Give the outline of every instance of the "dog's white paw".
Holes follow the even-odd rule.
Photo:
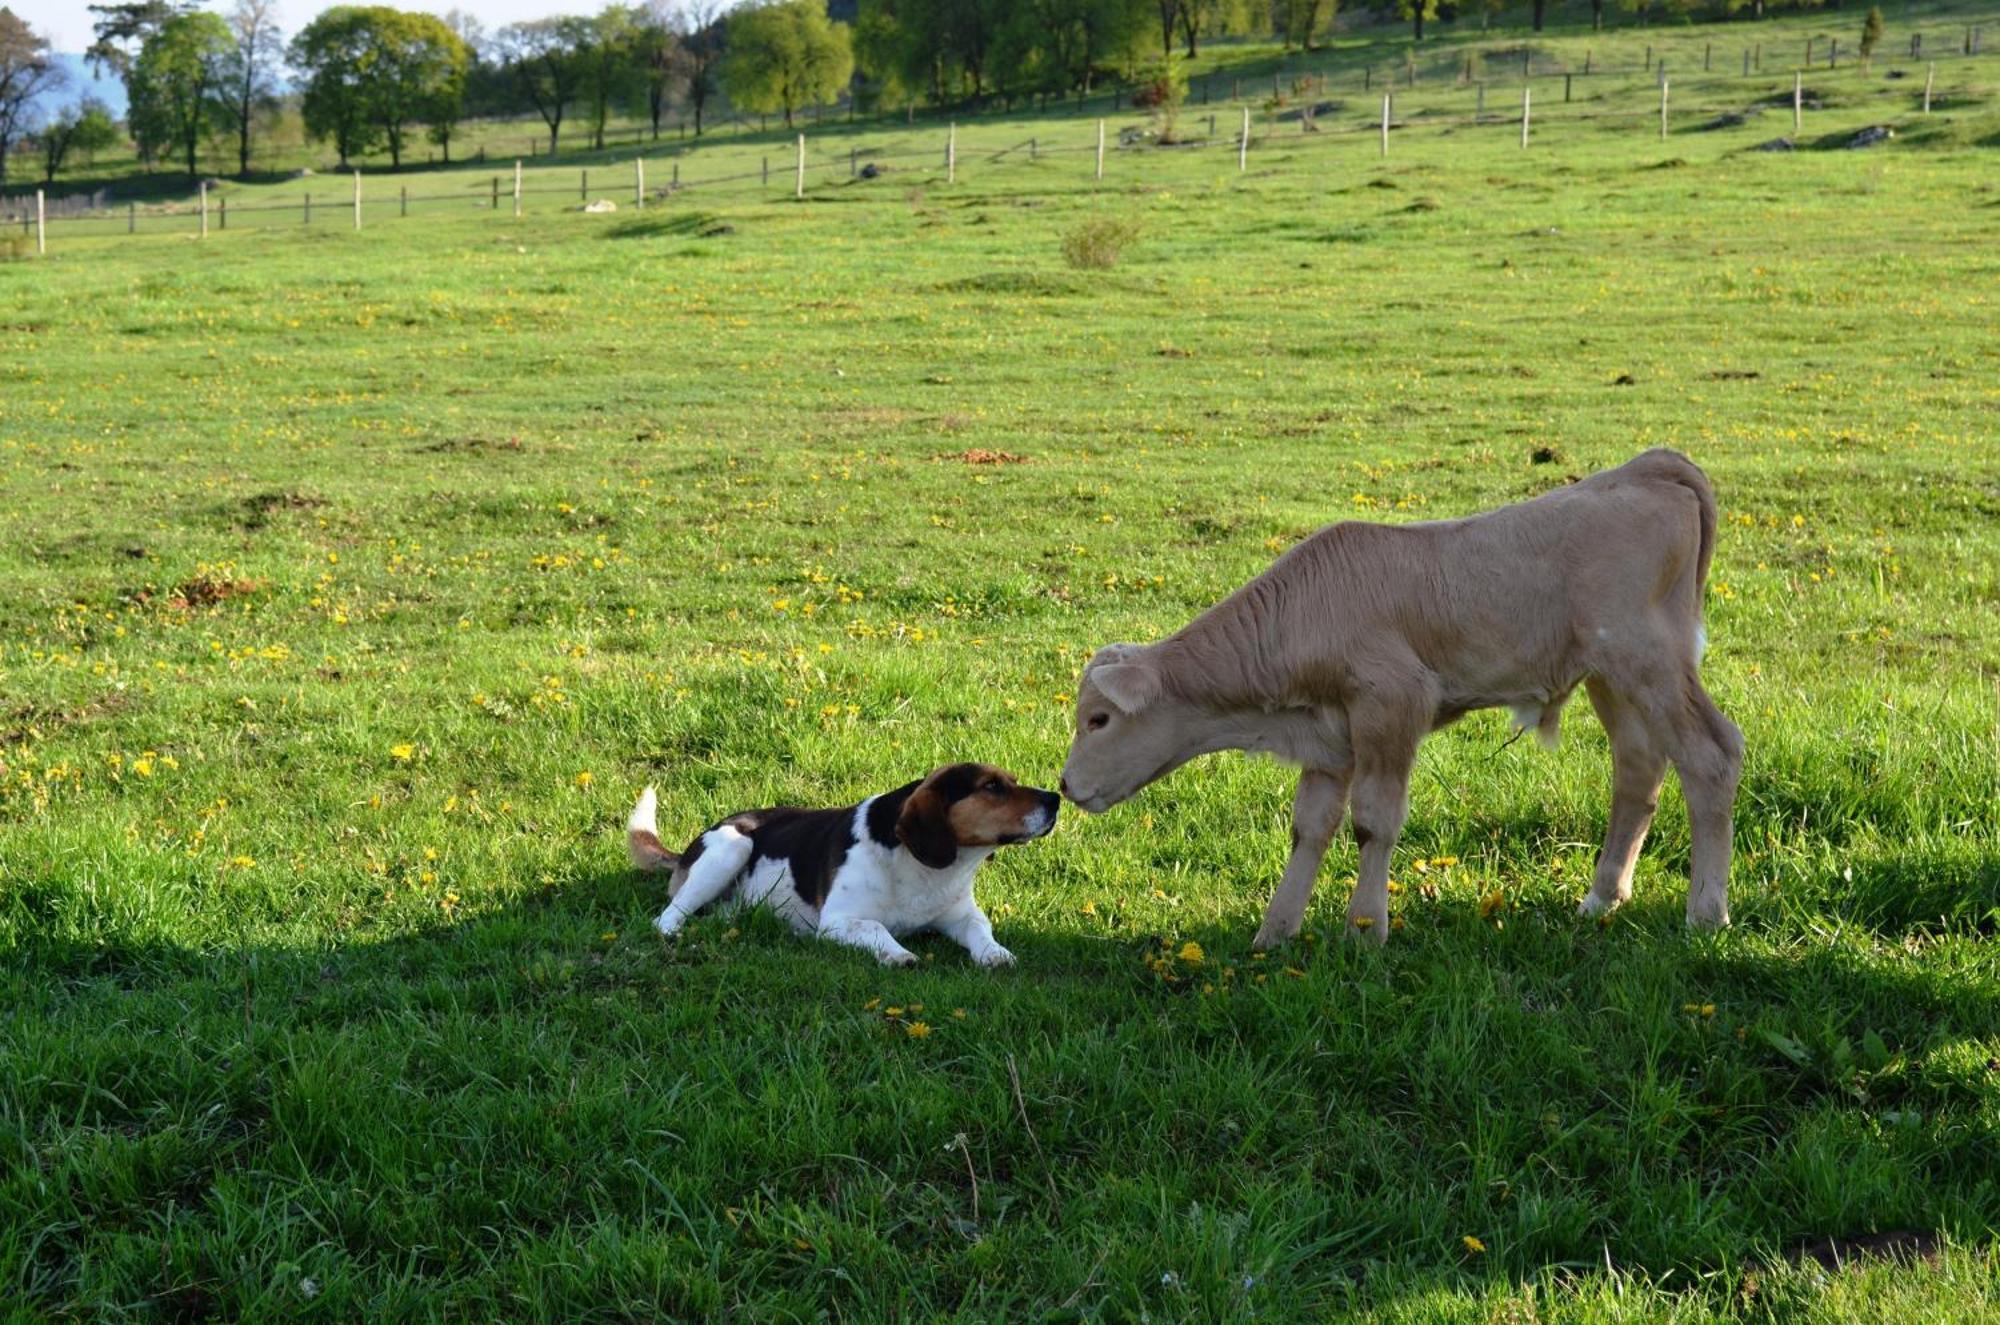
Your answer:
[[[686,916],[670,907],[659,915],[654,922],[654,928],[663,937],[671,938],[680,933],[686,922]]]
[[[878,959],[882,965],[891,967],[906,968],[917,965],[920,960],[917,954],[900,949],[890,952],[878,953]]]
[[[1013,967],[1016,963],[1015,955],[1003,947],[996,945],[974,956],[975,960],[980,966],[992,969]]]

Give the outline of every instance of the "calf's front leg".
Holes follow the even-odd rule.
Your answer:
[[[1345,809],[1348,785],[1348,769],[1332,772],[1308,768],[1302,772],[1295,795],[1293,811],[1292,847],[1282,879],[1270,902],[1253,944],[1259,951],[1275,947],[1295,936],[1301,927],[1319,868]]]

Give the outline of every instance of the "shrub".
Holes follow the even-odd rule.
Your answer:
[[[1136,222],[1122,218],[1096,217],[1084,221],[1066,233],[1062,241],[1063,256],[1070,266],[1081,269],[1108,269],[1116,264],[1125,248],[1138,238],[1139,228]]]

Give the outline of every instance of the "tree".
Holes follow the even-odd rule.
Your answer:
[[[1423,40],[1423,26],[1426,19],[1436,18],[1438,14],[1438,0],[1398,0],[1398,13],[1402,17],[1413,20],[1414,28],[1413,40],[1419,42]]]
[[[106,105],[95,97],[86,96],[81,100],[79,119],[71,146],[74,151],[81,153],[87,166],[94,164],[97,153],[108,150],[119,143],[121,135],[117,122]]]
[[[1873,52],[1879,44],[1884,34],[1884,22],[1882,13],[1878,6],[1871,6],[1865,17],[1860,43],[1860,51],[1865,64],[1872,59]]]
[[[190,179],[198,175],[198,152],[203,135],[226,120],[227,108],[222,98],[223,65],[234,44],[228,24],[216,14],[195,11],[170,17],[141,49],[127,76],[130,101],[128,117],[135,138],[151,152],[178,148],[182,152]]]
[[[366,10],[349,5],[327,9],[298,33],[289,48],[290,61],[306,77],[300,106],[307,132],[316,138],[332,139],[342,168],[375,144],[377,127],[371,102],[376,54],[372,20]]]
[[[126,0],[126,2],[88,5],[88,11],[97,16],[93,26],[94,43],[83,53],[85,61],[96,74],[108,68],[122,80],[127,80],[140,50],[172,18],[193,12],[197,7],[195,0]]]
[[[827,19],[823,5],[812,0],[779,0],[735,13],[729,21],[729,56],[723,67],[723,79],[732,100],[741,107],[762,112],[782,111],[787,127],[792,124],[795,110],[834,98],[852,77],[854,65],[850,28]]]
[[[675,59],[685,98],[694,113],[694,127],[697,138],[703,131],[705,110],[718,89],[718,74],[725,54],[727,26],[723,18],[724,0],[691,0],[678,10],[677,44]]]
[[[1322,20],[1330,20],[1332,13],[1337,7],[1337,0],[1280,0],[1276,12],[1287,49],[1295,40],[1303,49],[1310,50],[1314,48],[1316,33]]]
[[[8,153],[19,142],[32,130],[38,98],[60,86],[65,77],[62,68],[51,59],[49,40],[38,34],[8,8],[0,7],[0,184],[5,184]]]
[[[461,38],[443,21],[431,15],[378,7],[367,10],[372,46],[365,71],[366,101],[390,151],[392,168],[399,170],[408,122],[419,119],[455,124],[462,99],[470,53]]]
[[[674,85],[680,77],[679,41],[673,27],[672,12],[666,0],[649,0],[644,8],[636,12],[630,47],[637,74],[643,86],[652,139],[658,140],[662,119]]]
[[[237,133],[238,169],[241,176],[249,175],[253,121],[258,112],[272,109],[277,103],[276,70],[283,54],[282,39],[275,22],[276,0],[239,0],[227,19],[234,43],[222,63],[222,96]]]
[[[582,75],[582,89],[591,128],[593,148],[602,151],[611,104],[623,100],[635,94],[643,81],[643,68],[638,54],[641,22],[637,13],[625,4],[611,4],[593,18],[582,20],[577,56]]]
[[[44,172],[44,182],[52,184],[71,148],[81,119],[81,113],[78,105],[72,104],[64,107],[40,129],[39,142]]]
[[[568,17],[516,23],[502,30],[499,41],[520,92],[549,127],[551,153],[557,149],[560,129],[567,108],[583,86],[585,71],[579,53],[589,41],[588,20]]]

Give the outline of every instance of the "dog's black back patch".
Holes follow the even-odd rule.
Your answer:
[[[818,909],[824,903],[836,872],[845,860],[852,843],[851,826],[856,807],[822,810],[779,807],[737,814],[703,833],[681,856],[682,866],[690,868],[701,858],[707,833],[722,827],[732,827],[752,839],[752,869],[758,860],[784,860],[794,887],[801,900]]]

